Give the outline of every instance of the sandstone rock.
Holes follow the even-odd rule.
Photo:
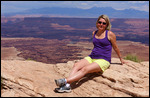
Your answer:
[[[129,63],[122,65],[119,64],[120,62],[118,58],[112,58],[112,63],[110,67],[102,74],[94,73],[85,75],[82,79],[71,84],[72,89],[72,93],[55,93],[54,90],[57,86],[55,85],[54,80],[55,79],[63,78],[68,76],[71,70],[73,65],[77,60],[75,61],[69,61],[66,63],[51,64],[47,64],[39,62],[32,61],[10,60],[1,60],[1,75],[4,79],[3,81],[6,87],[0,92],[2,92],[1,96],[4,97],[149,97],[149,62],[145,62],[137,63],[130,61],[126,61]]]

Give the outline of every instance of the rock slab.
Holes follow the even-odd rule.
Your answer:
[[[54,79],[64,78],[68,76],[71,70],[73,65],[77,60],[73,61],[68,61],[67,63],[49,64],[34,61],[14,60],[1,60],[1,75],[3,79],[4,87],[5,88],[1,90],[1,96],[4,97],[149,97],[149,62],[145,62],[137,63],[130,61],[126,61],[129,63],[120,66],[120,62],[118,58],[112,58],[112,63],[110,67],[102,74],[94,73],[85,75],[82,79],[71,84],[72,89],[72,93],[58,93],[54,92],[54,89],[58,87],[54,84]]]

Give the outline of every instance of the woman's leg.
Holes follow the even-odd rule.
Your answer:
[[[72,69],[70,73],[68,78],[73,76],[81,69],[85,66],[91,64],[85,59],[83,59],[74,64]]]
[[[65,80],[67,80],[67,83],[71,83],[80,79],[85,75],[88,73],[98,72],[102,71],[100,67],[97,63],[94,62],[90,64],[83,67],[82,68],[82,69],[78,71],[74,74],[73,74]]]
[[[88,60],[84,59],[80,60],[79,62],[75,63],[73,67],[71,72],[70,73],[68,78],[71,78],[73,76],[80,70],[85,66],[89,65],[90,64]],[[66,79],[57,79],[59,80],[55,80],[55,82],[57,86],[61,86],[65,84],[66,84]]]

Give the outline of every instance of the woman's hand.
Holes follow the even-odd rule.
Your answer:
[[[129,62],[126,62],[121,58],[120,57],[121,65],[128,63]]]

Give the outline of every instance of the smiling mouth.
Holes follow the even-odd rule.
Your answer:
[[[99,28],[103,28],[103,26],[99,26]]]

